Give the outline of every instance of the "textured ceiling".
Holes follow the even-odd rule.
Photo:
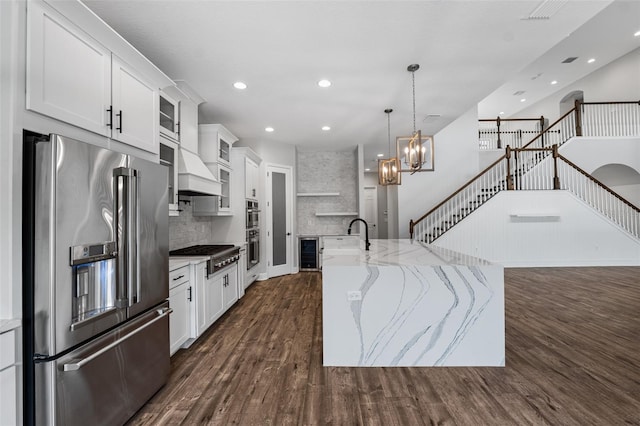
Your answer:
[[[185,81],[207,101],[200,106],[200,123],[221,123],[245,142],[277,142],[297,145],[301,149],[353,149],[358,142],[364,144],[366,165],[372,165],[377,152],[387,152],[387,121],[383,109],[391,107],[391,135],[405,135],[413,131],[411,75],[406,69],[409,64],[418,63],[420,68],[416,73],[416,127],[431,135],[496,91],[494,100],[488,99],[480,105],[489,116],[495,116],[494,109],[499,108],[510,115],[523,106],[505,104],[510,88],[507,83],[520,78],[526,83],[531,72],[539,73],[565,51],[557,52],[547,65],[541,57],[562,42],[567,43],[583,24],[605,9],[611,1],[555,1],[558,10],[548,19],[526,19],[542,2],[525,0],[499,1],[199,1],[121,0],[100,1],[86,0],[86,4],[170,77]],[[331,80],[332,86],[324,89],[317,86],[317,81],[324,78]],[[234,89],[233,83],[240,80],[249,86],[244,92]],[[637,11],[637,2],[623,1],[629,11]],[[539,88],[538,100],[550,88]],[[271,133],[264,132],[267,125],[276,129]],[[328,132],[320,130],[325,125],[332,127]],[[634,47],[624,45],[625,53]],[[640,31],[639,12],[636,20]],[[536,61],[543,61],[531,70]]]

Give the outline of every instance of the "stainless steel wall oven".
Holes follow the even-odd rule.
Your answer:
[[[257,265],[260,261],[260,242],[259,229],[258,228],[247,230],[247,270],[248,270]]]
[[[259,215],[260,211],[257,201],[246,200],[246,228],[249,229],[259,228]]]

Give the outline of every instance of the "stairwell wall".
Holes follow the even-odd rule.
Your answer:
[[[477,141],[478,137],[478,116],[477,107],[473,107],[441,131],[434,136],[434,155],[435,167],[433,172],[418,172],[412,175],[403,172],[401,185],[397,187],[398,201],[398,210],[399,238],[409,238],[409,223],[411,219],[417,219],[446,198],[478,173],[479,162]]]
[[[509,267],[592,266],[640,265],[640,240],[636,239],[567,191],[502,191],[434,242],[434,245],[485,259]]]
[[[536,117],[543,116],[549,119],[550,124],[560,117],[560,102],[564,96],[574,91],[583,91],[584,97],[584,102],[633,101],[640,100],[640,47],[602,67],[581,79],[560,89],[552,95],[518,112],[514,117]]]

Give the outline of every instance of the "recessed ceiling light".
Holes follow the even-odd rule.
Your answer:
[[[500,115],[504,115],[505,113],[506,112],[502,111],[498,114]]]
[[[243,90],[247,88],[247,86],[244,82],[238,81],[239,82],[235,82],[233,85],[236,89]]]
[[[594,60],[596,59],[592,58],[587,61],[589,64],[590,64],[596,61]]]
[[[634,34],[635,37],[639,37],[640,35],[640,31],[638,31],[635,33]]]
[[[327,131],[331,130],[331,127],[330,126],[324,126],[321,128],[323,131]]]
[[[524,98],[520,99],[520,102],[525,102],[526,100],[527,99]]]
[[[332,83],[328,80],[324,79],[317,82],[318,86],[325,88],[331,86]]]
[[[556,85],[558,83],[557,80],[552,80],[550,84],[552,85]]]
[[[372,170],[369,168],[365,168],[365,172],[366,170],[367,172]]]
[[[379,153],[378,152],[377,157],[382,157],[385,155],[381,153]]]
[[[267,132],[273,132],[275,129],[272,127],[266,127],[265,130]]]

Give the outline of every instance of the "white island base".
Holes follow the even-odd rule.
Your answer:
[[[328,366],[505,366],[504,311],[504,271],[502,266],[440,248],[408,240],[372,240],[370,250],[365,252],[363,244],[360,252],[334,250],[323,255],[323,365]]]

